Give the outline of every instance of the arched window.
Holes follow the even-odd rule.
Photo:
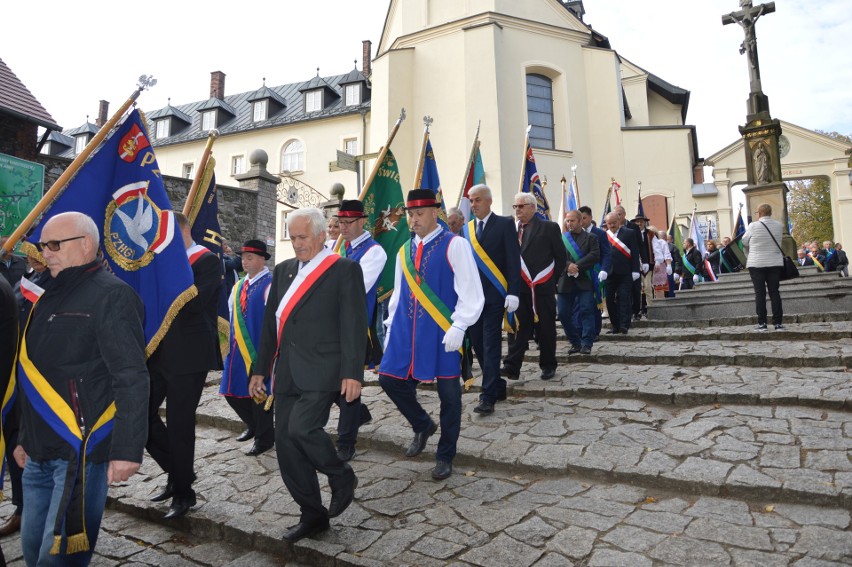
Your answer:
[[[292,172],[304,170],[304,146],[302,142],[298,140],[292,140],[283,147],[281,158],[281,171],[287,171]]]
[[[553,92],[551,79],[543,75],[531,73],[526,75],[528,122],[531,126],[530,135],[530,143],[533,147],[555,149],[554,138]]]

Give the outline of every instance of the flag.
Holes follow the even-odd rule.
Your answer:
[[[612,211],[611,205],[612,185],[608,190],[606,196],[604,205],[602,208],[603,211],[600,224],[602,226],[605,222],[606,215]]]
[[[540,178],[538,174],[532,149],[529,143],[529,139],[527,136],[525,151],[524,168],[521,188],[521,192],[531,193],[535,196],[537,203],[537,208],[536,215],[541,219],[546,220],[550,220],[550,215],[549,206],[541,184]]]
[[[698,225],[696,217],[694,210],[690,224],[690,231],[689,236],[693,241],[695,246],[699,251],[703,259],[706,253],[706,248],[704,244],[704,240],[701,235],[698,229]]]
[[[564,196],[564,200],[565,212],[578,209],[578,203],[575,186],[576,180],[576,176],[572,176],[568,189]]]
[[[222,238],[218,215],[218,201],[214,168],[216,163],[214,158],[210,156],[203,171],[198,191],[195,196],[194,201],[190,204],[188,218],[191,228],[191,236],[195,242],[205,247],[222,259]],[[229,311],[227,302],[230,291],[225,289],[223,274],[217,309],[217,323],[219,334],[219,339],[223,357],[229,352],[230,339]]]
[[[745,225],[742,216],[742,204],[739,208],[738,216],[735,223],[734,230],[733,240],[739,240],[745,232]]]
[[[467,224],[473,217],[468,193],[471,187],[485,182],[485,177],[480,148],[480,143],[476,139],[467,170],[461,196],[458,207],[462,214],[465,220],[463,229],[467,230]]]
[[[388,149],[386,156],[379,166],[377,174],[367,189],[363,200],[365,213],[367,217],[365,227],[386,252],[388,258],[377,285],[377,292],[380,302],[392,293],[394,282],[395,259],[401,246],[411,237],[404,208],[404,200],[397,163],[392,152]]]
[[[441,226],[447,229],[446,216],[446,207],[444,201],[435,158],[428,131],[425,136],[425,146],[422,155],[420,166],[420,170],[417,177],[420,181],[416,188],[423,189],[428,189],[436,194],[436,199],[441,205],[438,221]],[[388,257],[393,257],[389,253]]]
[[[643,217],[644,219],[645,215],[642,201],[641,192],[641,182],[638,189],[638,204],[637,217],[635,218]]]
[[[615,195],[616,200],[616,204],[617,206],[621,205],[621,201],[619,192],[620,186],[613,178],[612,181],[612,185],[611,187]]]
[[[197,294],[183,241],[169,201],[141,112],[134,109],[79,170],[62,193],[46,210],[39,224],[27,239],[32,244],[40,241],[43,222],[62,212],[77,211],[92,217],[101,233],[104,266],[136,290],[144,305],[144,330],[147,357],[152,354],[182,306]]]
[[[683,244],[683,239],[681,231],[674,216],[672,222],[669,228],[669,233],[672,237],[672,242],[679,253],[683,254],[684,247]]]

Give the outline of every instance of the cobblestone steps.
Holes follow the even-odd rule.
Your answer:
[[[394,453],[371,449],[359,452],[353,464],[360,480],[354,504],[322,535],[290,546],[281,540],[284,529],[296,521],[298,512],[279,479],[274,451],[257,458],[245,456],[230,431],[200,426],[197,456],[199,505],[187,516],[172,524],[189,534],[277,556],[283,560],[330,566],[440,565],[515,566],[627,565],[634,566],[681,565],[755,565],[840,566],[852,556],[849,510],[840,508],[786,503],[754,498],[746,500],[673,493],[668,487],[650,488],[519,471],[512,474],[461,464],[451,478],[439,484],[428,479],[429,458],[401,459]],[[146,461],[139,476],[111,491],[110,506],[127,514],[156,522],[166,509],[147,500],[166,480],[154,464]],[[321,482],[327,500],[328,488]]]

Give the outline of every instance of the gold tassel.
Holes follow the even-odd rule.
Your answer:
[[[192,299],[198,295],[197,287],[193,284],[186,290],[177,297],[168,310],[163,322],[158,330],[149,342],[146,348],[146,359],[151,357],[163,338],[164,338],[171,324],[176,317],[181,308]]]
[[[54,541],[52,546],[49,552],[50,555],[58,555],[60,551],[62,538],[59,536],[54,536]]]
[[[68,555],[80,552],[85,552],[90,550],[89,541],[85,532],[77,534],[67,537],[67,548],[66,553]]]
[[[472,377],[464,381],[464,392],[468,392],[473,385],[476,379]]]
[[[268,412],[269,411],[270,411],[273,405],[274,400],[274,396],[273,394],[269,394],[265,402],[264,406],[264,410]]]

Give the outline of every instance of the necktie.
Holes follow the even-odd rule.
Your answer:
[[[416,251],[414,265],[415,263],[415,269],[417,273],[416,280],[417,283],[420,284],[420,275],[419,275],[422,257],[423,247],[422,240],[418,245]]]
[[[476,234],[477,240],[480,240],[481,238],[484,227],[484,221],[479,219]]]
[[[526,225],[522,223],[520,225],[519,223],[518,235],[518,239],[520,244],[524,243],[523,242],[523,238],[524,230]]]
[[[247,305],[247,292],[249,285],[247,279],[243,285],[241,291],[239,299],[241,311],[244,315],[246,313]]]
[[[305,268],[309,262],[307,261],[303,261],[300,266],[300,270]]]

